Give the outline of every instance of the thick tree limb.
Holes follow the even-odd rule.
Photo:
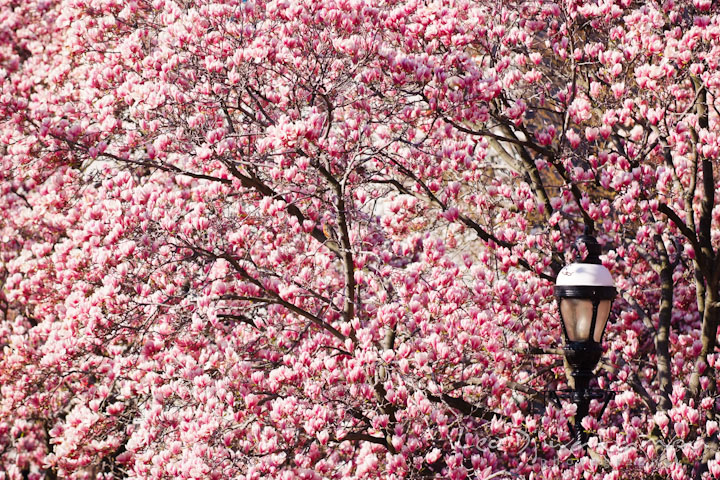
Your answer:
[[[660,262],[656,266],[656,270],[660,277],[661,289],[661,297],[658,318],[658,328],[654,339],[657,358],[657,376],[661,398],[659,406],[660,410],[669,410],[672,405],[670,398],[672,387],[671,363],[669,349],[669,341],[673,303],[673,293],[674,289],[672,276],[673,270],[663,239],[659,235],[654,238],[660,257]]]

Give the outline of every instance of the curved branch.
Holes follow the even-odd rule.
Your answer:
[[[507,418],[503,414],[477,406],[459,397],[453,397],[447,394],[442,394],[441,396],[427,395],[428,400],[437,403],[442,403],[466,415],[485,420],[490,421],[496,418]]]
[[[187,247],[207,257],[216,259],[221,258],[226,260],[241,277],[247,280],[267,294],[272,298],[238,296],[228,295],[224,298],[231,299],[244,300],[278,304],[284,307],[288,310],[305,318],[320,328],[327,331],[338,339],[343,342],[348,338],[331,325],[314,315],[284,299],[277,293],[269,290],[264,287],[260,281],[250,275],[245,268],[242,267],[234,256],[226,253],[219,255],[196,246],[188,245]]]

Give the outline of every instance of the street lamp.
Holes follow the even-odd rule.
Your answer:
[[[594,236],[587,233],[577,238],[577,244],[584,243],[588,253],[585,260],[567,265],[558,274],[555,287],[555,292],[563,325],[565,341],[564,354],[571,368],[574,381],[573,400],[577,406],[575,421],[576,439],[583,445],[587,439],[581,423],[583,418],[588,414],[590,399],[594,398],[589,390],[589,385],[594,375],[593,372],[602,354],[601,342],[616,291],[612,277],[608,269],[601,264],[600,258],[601,248]]]

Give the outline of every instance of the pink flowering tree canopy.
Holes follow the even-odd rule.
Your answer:
[[[0,479],[398,479],[403,478],[720,479],[719,409],[720,232],[720,7],[708,0],[663,1],[329,0],[0,0]],[[561,328],[552,288],[561,267],[586,253],[572,245],[586,227],[595,232],[619,292],[605,336],[596,387],[613,393],[607,402],[594,400],[584,421],[588,448],[573,443],[574,404],[559,393],[572,387],[563,362]]]

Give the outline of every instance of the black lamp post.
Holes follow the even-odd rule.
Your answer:
[[[577,243],[584,243],[588,252],[586,259],[566,266],[558,273],[555,290],[564,331],[565,341],[564,354],[571,368],[574,381],[573,399],[577,406],[575,420],[576,440],[585,445],[586,435],[581,423],[583,418],[588,414],[590,401],[593,397],[589,389],[590,382],[594,376],[593,372],[602,354],[601,343],[613,300],[616,295],[613,279],[608,269],[602,265],[599,257],[601,248],[594,236],[586,233],[578,238]]]

